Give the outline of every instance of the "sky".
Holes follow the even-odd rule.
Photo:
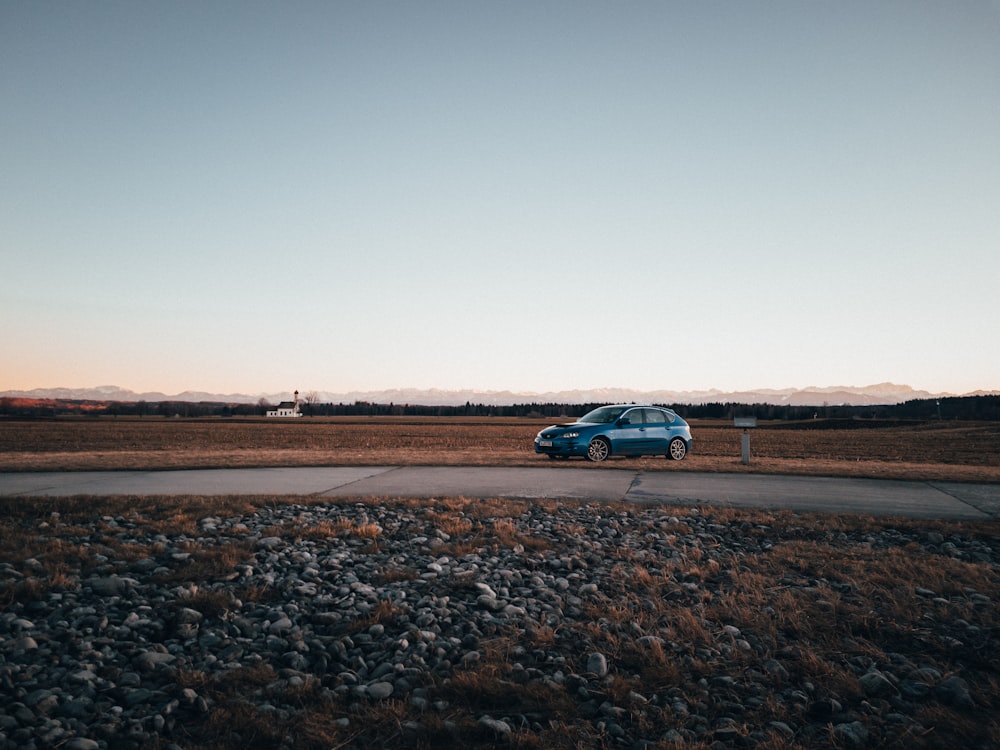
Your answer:
[[[683,391],[901,383],[938,393],[1000,389],[1000,4],[997,0],[611,2],[571,1],[281,2],[0,0],[0,390],[115,385],[138,391],[252,393],[434,388],[539,392],[604,387]]]

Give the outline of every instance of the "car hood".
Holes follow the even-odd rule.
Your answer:
[[[547,429],[561,429],[563,430],[590,426],[594,423],[578,422],[572,422],[574,423],[562,424],[554,425]]]

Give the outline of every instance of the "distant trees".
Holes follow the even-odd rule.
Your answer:
[[[687,419],[717,419],[730,420],[735,416],[755,416],[762,420],[804,421],[817,418],[854,421],[897,419],[916,420],[965,420],[1000,421],[1000,396],[977,396],[913,400],[894,405],[863,406],[841,405],[803,406],[717,402],[697,405],[681,404],[663,404]],[[239,417],[264,416],[271,405],[263,397],[255,404],[171,401],[157,402],[111,402],[0,398],[0,417],[47,418],[66,415],[107,416],[216,417]],[[318,393],[309,392],[304,399],[307,413],[313,416],[389,416],[494,417],[521,417],[544,418],[561,421],[578,417],[601,404],[530,403],[510,405],[475,404],[447,405],[383,404],[361,401],[348,404],[319,403]]]
[[[301,409],[307,416],[314,416],[315,407],[320,403],[321,398],[318,392],[314,390],[307,392],[303,400],[305,407]]]

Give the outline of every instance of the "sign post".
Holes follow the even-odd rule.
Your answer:
[[[750,465],[750,436],[747,428],[753,428],[757,426],[757,421],[756,417],[734,417],[734,426],[744,428],[741,441],[741,463],[745,465]]]

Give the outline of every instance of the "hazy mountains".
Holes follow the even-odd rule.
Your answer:
[[[359,401],[383,404],[406,404],[430,406],[449,406],[466,404],[506,405],[535,403],[581,404],[586,403],[624,403],[701,404],[714,402],[806,406],[837,405],[891,405],[911,400],[954,396],[999,395],[997,391],[979,391],[967,394],[933,393],[890,382],[860,387],[847,386],[794,388],[727,392],[715,389],[700,391],[641,391],[621,388],[536,392],[400,389],[338,393],[300,389],[300,397],[319,403],[353,403]],[[116,386],[100,386],[91,388],[55,388],[0,392],[0,397],[99,401],[150,402],[174,401],[229,403],[257,403],[262,400],[274,404],[292,399],[292,393],[222,394],[191,391],[170,395],[157,392],[139,393]]]

